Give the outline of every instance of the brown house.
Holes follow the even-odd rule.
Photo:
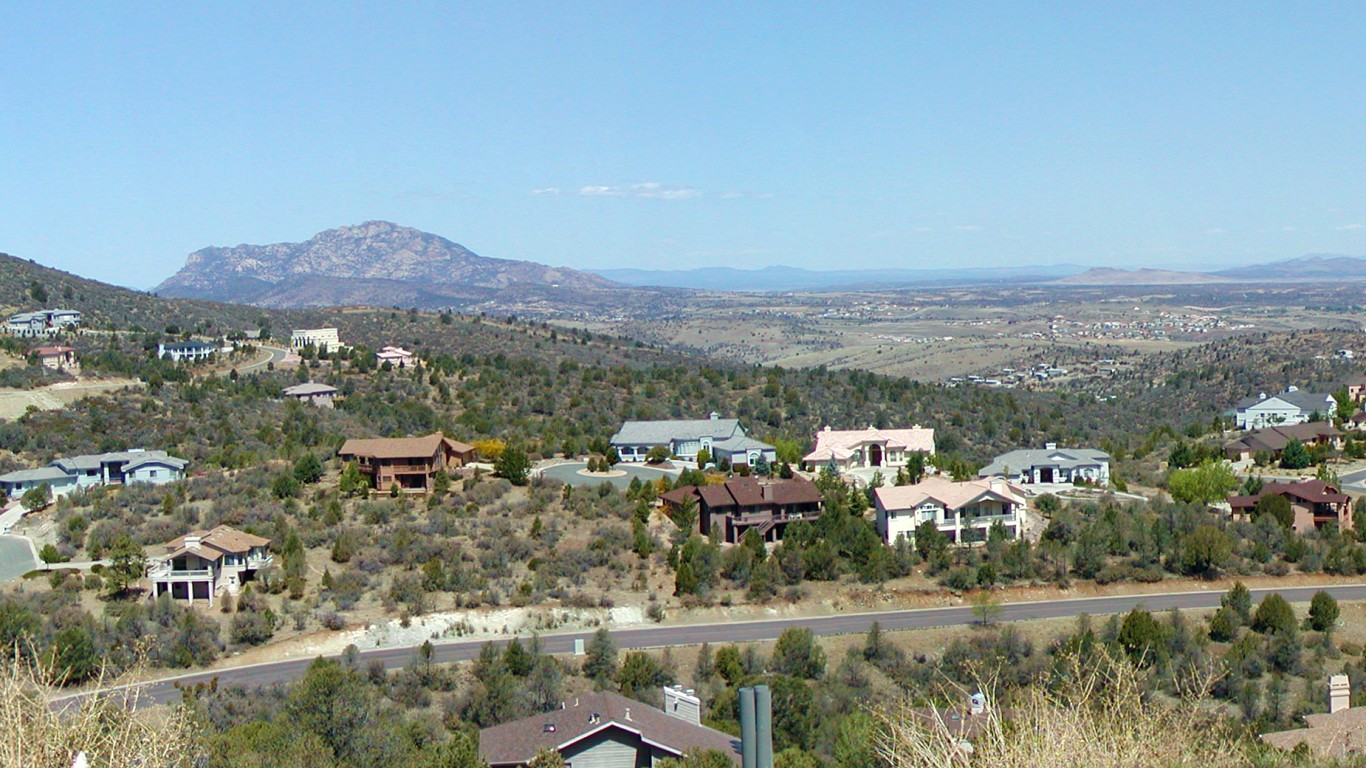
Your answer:
[[[252,579],[256,572],[273,563],[267,539],[220,525],[207,532],[200,531],[187,534],[165,544],[163,554],[152,558],[147,574],[152,586],[151,596],[155,598],[167,593],[175,600],[186,600],[192,605],[196,599],[205,600],[211,607],[216,596],[225,593],[236,596],[244,582]]]
[[[361,472],[369,476],[376,489],[386,490],[396,485],[404,492],[431,492],[436,473],[463,466],[473,460],[475,449],[471,446],[451,439],[438,432],[424,437],[368,439],[348,439],[338,452],[343,461],[356,462]]]
[[[1340,449],[1343,433],[1327,422],[1321,421],[1284,426],[1272,427],[1253,432],[1225,446],[1225,452],[1228,459],[1235,461],[1252,459],[1258,452],[1267,452],[1278,458],[1280,454],[1291,441],[1297,440],[1307,447],[1327,445]]]
[[[684,486],[661,495],[661,500],[666,508],[677,508],[690,498],[697,501],[700,534],[710,535],[713,527],[718,527],[723,540],[729,543],[738,543],[748,530],[754,528],[767,542],[780,541],[787,524],[794,521],[815,518],[821,514],[823,497],[814,484],[802,478],[764,480],[751,477],[738,477],[717,485]]]
[[[1293,530],[1302,533],[1319,528],[1328,523],[1333,523],[1341,530],[1351,530],[1353,526],[1351,511],[1351,499],[1336,487],[1324,481],[1315,479],[1296,482],[1266,482],[1257,495],[1244,495],[1230,496],[1228,500],[1235,519],[1250,519],[1260,498],[1270,495],[1284,496],[1290,503],[1294,516]]]

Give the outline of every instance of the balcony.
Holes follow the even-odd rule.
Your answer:
[[[189,581],[212,580],[214,576],[213,569],[174,569],[169,563],[163,562],[152,566],[148,572],[149,578],[160,580],[180,580]]]

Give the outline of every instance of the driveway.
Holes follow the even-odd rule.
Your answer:
[[[20,577],[24,574],[38,568],[39,564],[33,552],[33,547],[29,540],[23,537],[9,536],[0,536],[0,582],[11,581]]]

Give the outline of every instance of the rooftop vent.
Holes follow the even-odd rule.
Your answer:
[[[545,723],[543,726],[543,733],[552,733],[556,732],[556,725],[553,723]]]

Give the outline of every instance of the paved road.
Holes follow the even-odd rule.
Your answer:
[[[33,553],[33,547],[29,540],[23,537],[5,535],[0,537],[0,582],[10,581],[38,568],[39,564]]]
[[[1366,493],[1366,469],[1361,469],[1356,471],[1344,474],[1339,477],[1343,491],[1352,491],[1360,493]]]
[[[812,618],[751,621],[716,624],[649,627],[614,631],[611,635],[619,648],[626,649],[773,640],[786,628],[806,626],[819,636],[864,633],[876,620],[885,630],[896,630],[968,625],[977,621],[970,606],[849,614]],[[1002,604],[998,621],[1007,622],[1073,617],[1082,614],[1102,615],[1126,612],[1139,605],[1149,610],[1216,608],[1223,593],[1213,590],[1204,592],[1103,597],[1028,603]],[[164,703],[180,698],[175,684],[192,685],[218,678],[219,685],[259,686],[298,679],[312,660],[305,658],[188,674],[142,684],[142,694],[153,702]],[[463,661],[475,658],[487,639],[436,643],[434,657],[437,662]],[[414,660],[415,648],[389,648],[360,651],[362,665],[379,660],[387,669],[399,669]],[[593,633],[576,632],[540,636],[542,650],[554,654],[572,653],[575,639],[589,639]],[[1253,590],[1254,602],[1276,591],[1293,603],[1307,603],[1320,586],[1271,590]],[[1342,601],[1366,600],[1366,584],[1323,587]],[[64,699],[78,698],[81,694],[71,694]]]
[[[270,353],[269,357],[242,367],[238,369],[239,374],[245,374],[260,370],[266,370],[271,363],[278,367],[283,359],[288,355],[289,350],[281,348],[268,346],[257,344],[258,349],[267,351]]]

